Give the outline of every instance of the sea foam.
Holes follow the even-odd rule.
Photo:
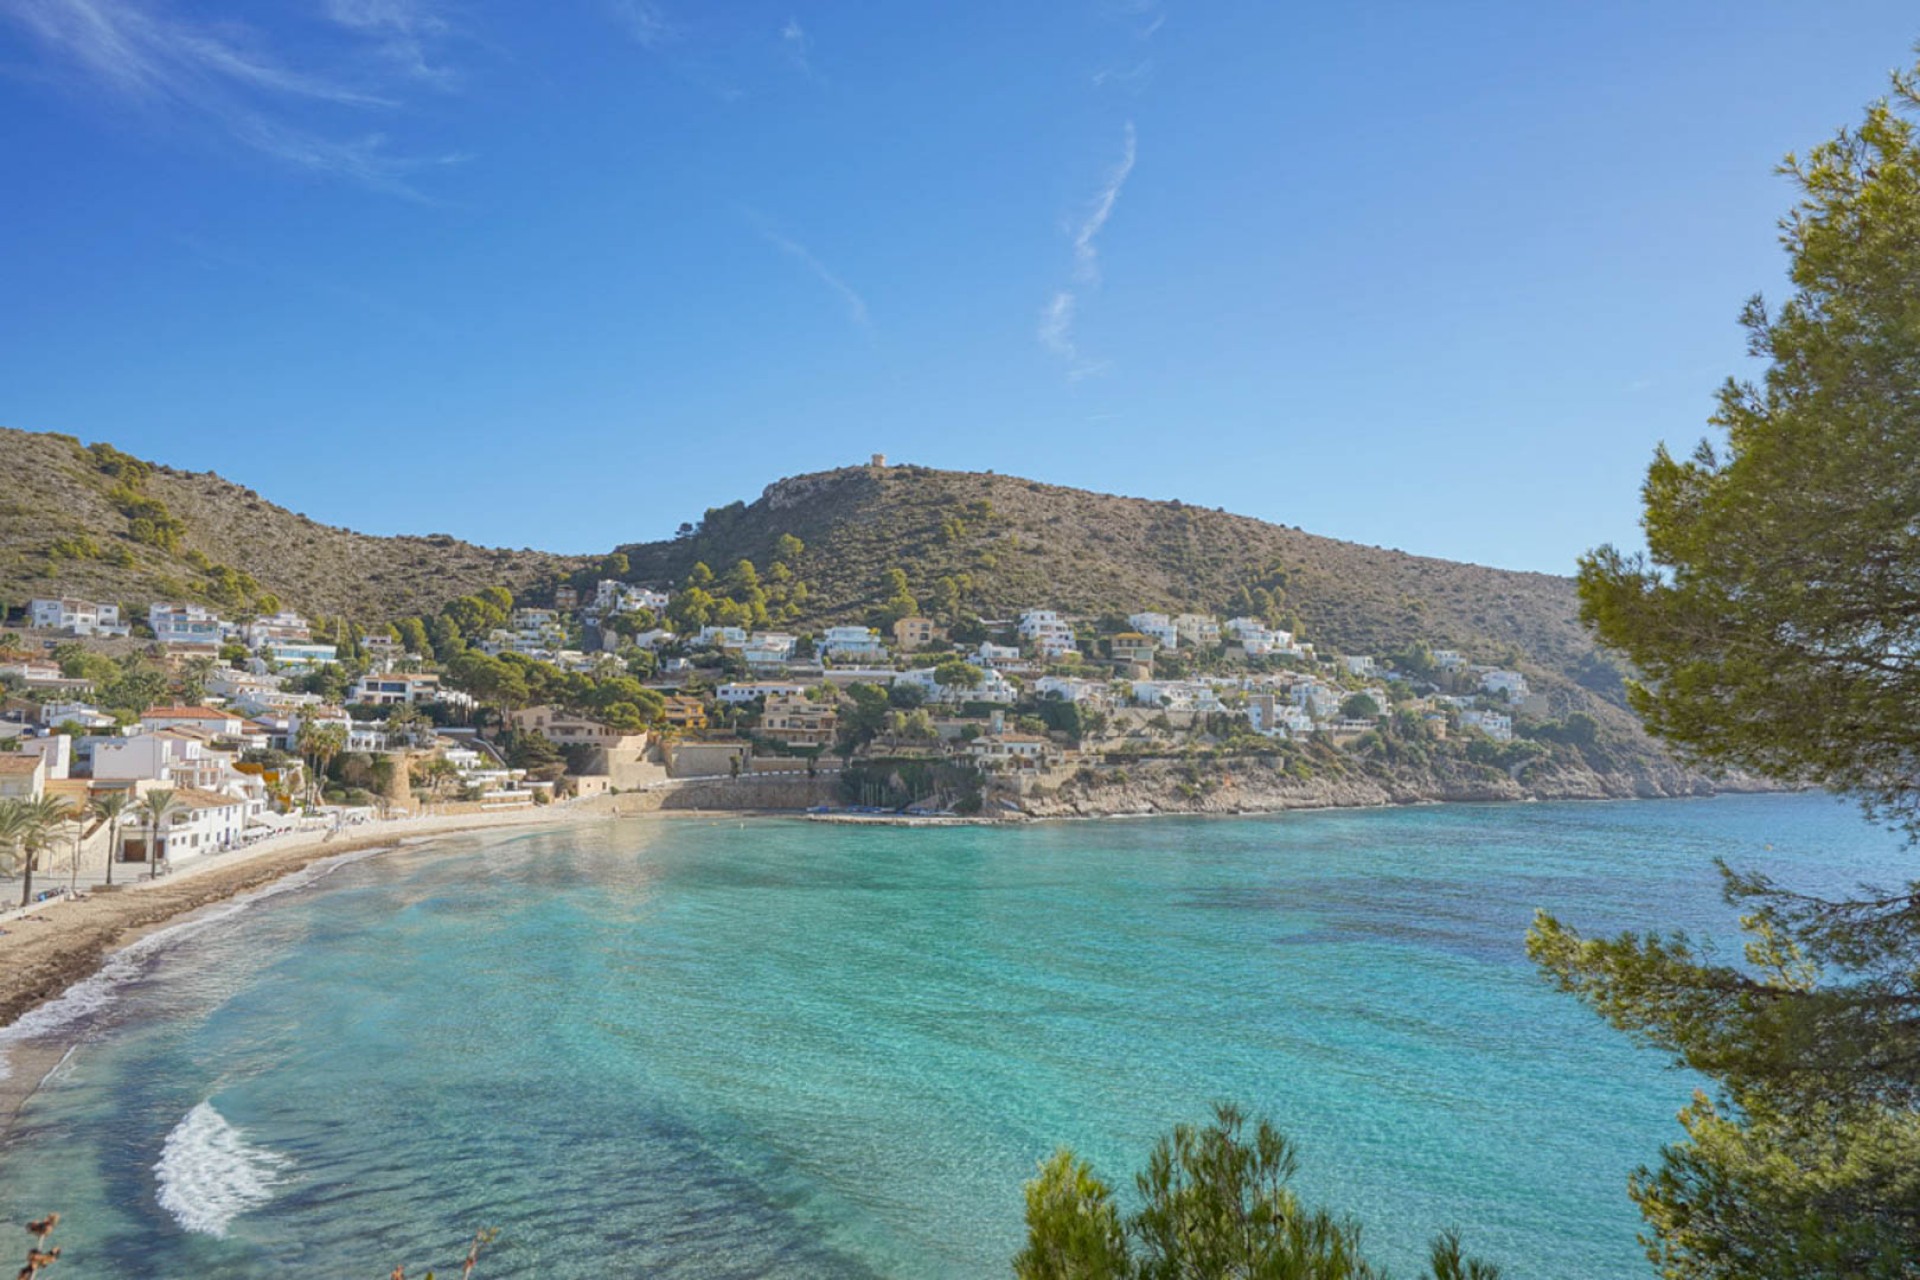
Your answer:
[[[168,1136],[155,1169],[159,1203],[185,1230],[223,1238],[233,1218],[270,1201],[289,1164],[288,1157],[251,1143],[206,1100],[194,1107]]]

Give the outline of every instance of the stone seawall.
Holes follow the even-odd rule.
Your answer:
[[[839,802],[836,778],[795,776],[749,777],[684,783],[641,791],[611,795],[585,802],[593,811],[619,815],[682,810],[744,811],[798,811]]]

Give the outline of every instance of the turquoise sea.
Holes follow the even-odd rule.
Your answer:
[[[1516,1277],[1648,1276],[1624,1179],[1677,1132],[1672,1118],[1697,1083],[1545,987],[1524,958],[1521,939],[1536,905],[1595,931],[1666,922],[1731,937],[1710,862],[1717,854],[1817,889],[1902,878],[1912,857],[1835,800],[1803,795],[1666,802],[1497,806],[933,830],[853,829],[787,820],[609,822],[555,832],[452,839],[360,859],[178,929],[28,1021],[24,1031],[75,1046],[0,1147],[0,1211],[16,1222],[58,1208],[73,1275],[122,1277],[378,1276],[455,1259],[474,1226],[503,1230],[479,1277],[1004,1277],[1021,1235],[1021,1185],[1039,1158],[1068,1143],[1125,1183],[1157,1133],[1226,1097],[1272,1115],[1299,1143],[1306,1195],[1362,1216],[1375,1252],[1409,1274],[1428,1235],[1450,1225]]]

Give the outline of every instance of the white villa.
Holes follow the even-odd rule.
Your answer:
[[[1045,764],[1052,753],[1052,743],[1043,736],[1013,732],[998,732],[986,734],[974,739],[968,746],[968,752],[977,762],[990,766],[1000,765],[1016,768],[1037,768]]]
[[[1530,691],[1524,675],[1515,671],[1496,669],[1487,669],[1479,673],[1479,684],[1481,689],[1490,694],[1503,694],[1516,701],[1526,698]]]
[[[1112,690],[1108,682],[1069,677],[1048,675],[1040,678],[1034,684],[1035,693],[1042,698],[1054,698],[1087,706],[1102,707],[1111,704]]]
[[[1197,613],[1183,613],[1172,619],[1180,641],[1201,648],[1210,648],[1221,644],[1222,630],[1219,623],[1213,616]]]
[[[75,598],[31,599],[29,606],[30,626],[35,629],[64,631],[77,636],[126,637],[131,629],[122,621],[119,605],[98,603]]]
[[[1510,741],[1512,737],[1512,718],[1501,712],[1470,709],[1460,711],[1460,723],[1463,728],[1477,730],[1497,741]]]
[[[1262,693],[1249,696],[1247,707],[1248,717],[1255,731],[1271,737],[1301,737],[1311,733],[1315,723],[1312,715],[1302,708],[1291,704],[1270,693]]]
[[[1155,707],[1171,711],[1216,712],[1223,709],[1216,691],[1209,684],[1193,681],[1137,681],[1133,686],[1133,700],[1136,705]]]
[[[920,688],[929,702],[948,703],[977,702],[1010,705],[1018,699],[1017,689],[1000,672],[990,669],[982,669],[979,683],[971,687],[942,685],[936,677],[934,668],[923,668],[900,673],[893,679],[895,684]]]
[[[369,673],[356,682],[349,691],[348,700],[354,704],[387,706],[401,704],[416,705],[438,701],[442,698],[440,676],[431,673],[408,674],[375,674]]]
[[[199,644],[217,645],[231,633],[232,627],[211,610],[196,604],[153,603],[148,609],[148,622],[158,642],[164,645]]]
[[[51,727],[71,722],[76,723],[87,729],[113,729],[117,723],[114,717],[85,702],[73,701],[54,701],[43,705],[40,710],[40,721],[43,725]]]
[[[758,632],[751,634],[741,649],[742,658],[751,667],[782,665],[791,659],[797,646],[797,637],[787,633],[775,632]]]
[[[983,640],[974,654],[967,660],[977,665],[990,668],[1018,662],[1021,656],[1019,649],[1015,647],[995,644]]]
[[[772,681],[755,682],[735,682],[719,686],[715,692],[716,701],[724,705],[741,705],[759,698],[782,694],[796,694],[805,692],[805,686],[797,683]]]
[[[869,628],[860,626],[835,626],[826,629],[818,647],[819,655],[823,658],[873,659],[886,657],[887,651],[878,634]]]
[[[337,647],[332,644],[273,639],[265,642],[257,651],[259,660],[276,667],[291,671],[304,672],[337,661]]]
[[[1031,609],[1022,614],[1019,620],[1018,631],[1023,640],[1031,644],[1042,657],[1053,658],[1077,651],[1078,646],[1073,627],[1055,611],[1042,609]]]
[[[1173,649],[1178,647],[1179,635],[1177,627],[1165,614],[1154,612],[1141,612],[1129,615],[1128,622],[1136,631],[1153,639],[1160,648]]]

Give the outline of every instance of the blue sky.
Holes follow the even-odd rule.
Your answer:
[[[864,460],[868,454],[1222,507],[1333,536],[1510,567],[1566,572],[1585,547],[1637,538],[1637,484],[1655,442],[1695,440],[1721,377],[1749,370],[1734,317],[1748,293],[1782,291],[1774,223],[1791,196],[1774,163],[1853,121],[1920,34],[1912,3],[1372,4],[1117,0],[702,4],[682,0],[0,0],[0,424],[107,440],[182,468],[213,469],[313,518],[381,533],[442,531],[488,543],[583,552],[650,537],[786,475]]]

